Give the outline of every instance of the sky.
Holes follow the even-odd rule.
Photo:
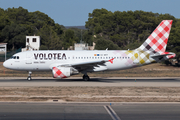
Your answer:
[[[26,9],[30,12],[38,11],[42,12],[46,14],[50,17],[57,23],[64,26],[80,26],[85,25],[85,22],[88,21],[88,14],[93,12],[94,9],[99,9],[104,8],[111,12],[120,11],[130,11],[142,10],[148,12],[158,13],[161,14],[165,14],[167,13],[174,16],[176,18],[180,18],[180,0],[0,0],[0,8],[2,8],[5,10],[8,8],[17,8],[20,6]]]

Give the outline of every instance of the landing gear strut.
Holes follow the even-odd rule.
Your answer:
[[[32,72],[30,70],[27,78],[28,81],[31,81],[32,80],[31,76]]]
[[[89,79],[89,76],[86,74],[83,75],[83,80],[85,81],[89,81],[90,77]]]

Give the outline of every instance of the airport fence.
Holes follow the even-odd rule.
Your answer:
[[[19,49],[11,51],[7,51],[6,56],[6,60],[10,58],[12,58],[10,57],[16,53],[21,52],[21,48],[19,48]],[[5,53],[1,53],[0,56],[0,62],[4,62],[5,60]]]

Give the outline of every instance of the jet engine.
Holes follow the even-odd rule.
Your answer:
[[[52,73],[54,78],[66,78],[71,76],[72,75],[78,74],[79,73],[78,70],[77,70],[72,67],[53,67],[52,69]]]

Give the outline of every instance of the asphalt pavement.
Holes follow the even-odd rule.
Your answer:
[[[150,86],[157,87],[180,87],[180,77],[112,77],[104,78],[92,77],[89,81],[85,81],[80,77],[72,77],[65,79],[54,79],[50,77],[34,77],[33,76],[32,81],[28,81],[25,77],[0,77],[0,87],[31,87],[52,86],[125,86],[129,87],[133,86],[137,86],[152,87]]]
[[[46,119],[47,120],[180,120],[180,103],[41,103],[15,102],[0,102],[0,120],[42,120]]]

